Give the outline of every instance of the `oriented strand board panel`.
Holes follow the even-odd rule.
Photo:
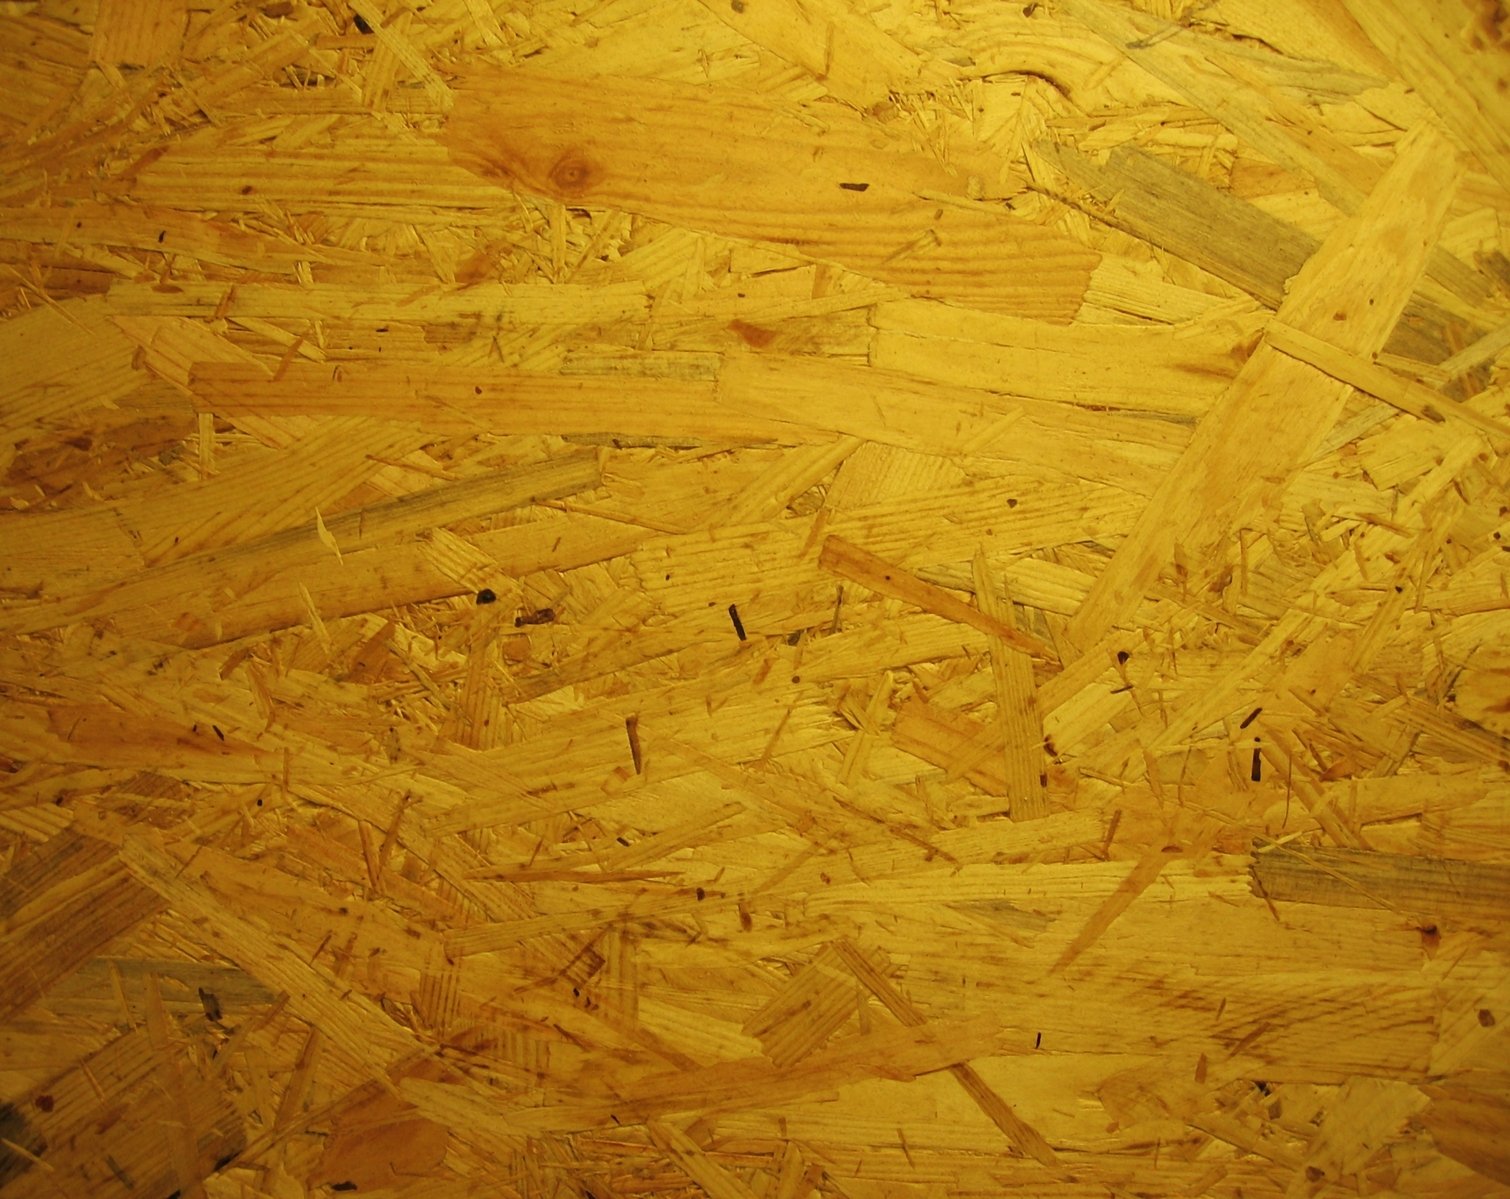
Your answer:
[[[1510,1191],[1510,20],[1481,0],[249,0],[11,0],[0,4],[0,1185],[3,1198],[972,1199],[1487,1197]]]

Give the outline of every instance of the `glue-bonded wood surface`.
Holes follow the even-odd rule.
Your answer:
[[[944,1],[567,0],[10,0],[0,22],[0,1195],[252,1199],[326,1195],[844,1199],[1502,1195],[1510,1184],[1510,558],[1510,35],[1497,5],[1466,0]]]

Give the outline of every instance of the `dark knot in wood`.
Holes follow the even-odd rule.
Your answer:
[[[560,157],[549,172],[549,181],[557,191],[570,196],[581,196],[597,181],[598,171],[592,162],[576,151],[568,151]]]

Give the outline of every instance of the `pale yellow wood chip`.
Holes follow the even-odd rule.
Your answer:
[[[1158,574],[1179,554],[1201,564],[1239,524],[1260,525],[1290,477],[1341,413],[1349,389],[1262,344],[1197,430],[1194,440],[1101,576],[1068,630],[1070,642],[1083,647],[1126,619]],[[1411,291],[1447,210],[1453,190],[1441,178],[1451,160],[1451,149],[1427,127],[1420,127],[1402,144],[1397,161],[1356,215],[1341,224],[1295,278],[1278,316],[1283,323],[1308,332],[1324,332],[1333,343],[1364,354],[1380,349]]]

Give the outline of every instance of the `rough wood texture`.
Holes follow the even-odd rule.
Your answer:
[[[5,0],[0,27],[0,1189],[10,1198],[270,1199],[347,1194],[534,1199],[852,1199],[1410,1196],[1477,1199],[1510,1186],[1510,27],[1491,0],[614,0]]]

